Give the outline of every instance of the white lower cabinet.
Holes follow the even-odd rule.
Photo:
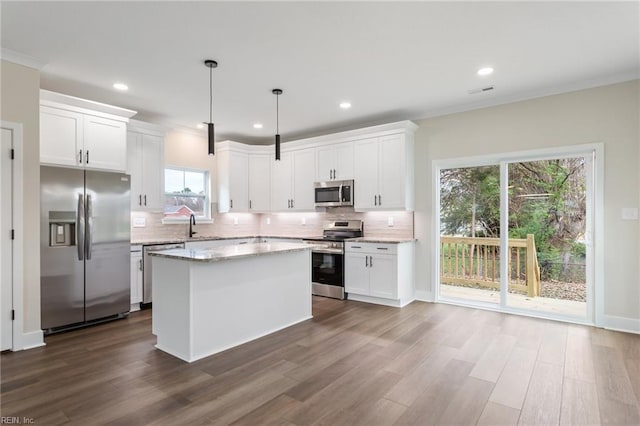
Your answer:
[[[345,249],[345,290],[348,294],[348,299],[400,307],[409,303],[414,300],[413,283],[413,242],[393,244],[347,242]]]
[[[131,311],[135,311],[139,310],[139,303],[142,302],[142,288],[143,284],[142,269],[142,251],[141,246],[131,246],[130,280],[131,292]]]

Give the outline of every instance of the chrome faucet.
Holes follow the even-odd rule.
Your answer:
[[[196,219],[194,214],[192,214],[190,215],[189,224],[189,238],[192,238],[194,234],[198,233],[195,231],[193,231],[193,226],[197,225],[196,224]]]

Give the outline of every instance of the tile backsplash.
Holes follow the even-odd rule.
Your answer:
[[[213,223],[198,223],[194,228],[198,237],[221,237],[262,235],[267,236],[310,237],[322,235],[322,225],[328,221],[357,219],[364,220],[364,235],[369,237],[408,238],[413,237],[413,212],[399,211],[354,212],[352,208],[332,208],[325,212],[297,213],[271,213],[263,214],[241,213],[212,214]],[[131,239],[135,241],[179,238],[188,237],[189,223],[179,224],[162,224],[163,213],[132,212],[132,223],[144,217],[145,227],[132,227]]]

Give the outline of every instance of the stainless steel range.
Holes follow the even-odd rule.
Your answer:
[[[316,295],[340,299],[345,299],[346,295],[344,291],[344,241],[347,239],[361,237],[363,236],[363,224],[361,220],[351,220],[347,221],[333,221],[326,224],[323,228],[323,236],[312,238],[305,238],[304,241],[316,246],[312,250],[312,293]]]

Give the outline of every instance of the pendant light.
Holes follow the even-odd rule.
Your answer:
[[[208,59],[204,61],[205,66],[209,68],[210,74],[210,114],[209,121],[207,125],[208,129],[208,154],[213,157],[214,154],[214,125],[212,121],[212,109],[213,105],[212,90],[212,70],[217,67],[218,63],[213,60]]]
[[[275,147],[275,160],[280,161],[280,144],[279,123],[279,103],[278,101],[279,97],[284,91],[280,89],[272,89],[272,93],[276,95],[276,124]]]

